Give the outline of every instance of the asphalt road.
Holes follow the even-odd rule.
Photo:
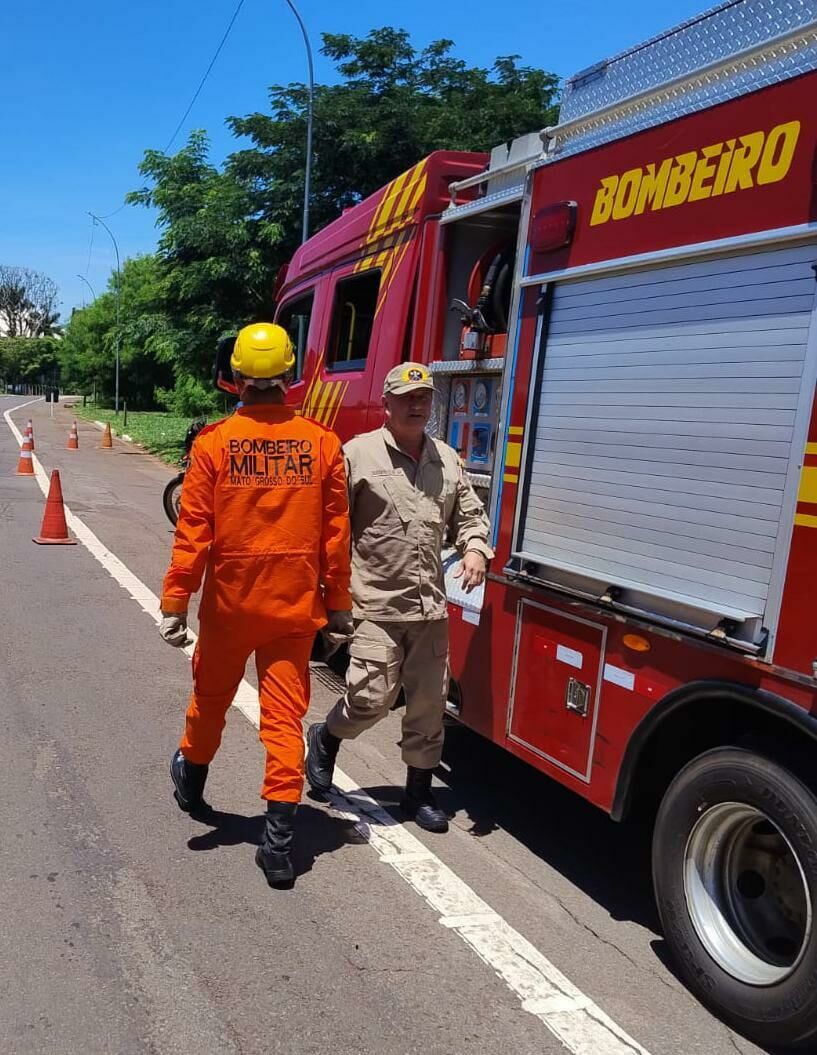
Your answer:
[[[296,860],[300,877],[291,891],[270,891],[252,859],[260,835],[262,752],[255,729],[239,711],[231,711],[222,749],[212,769],[207,797],[217,809],[211,824],[199,824],[175,808],[166,767],[180,733],[190,678],[188,659],[160,642],[154,622],[85,547],[35,547],[44,501],[36,481],[15,476],[18,446],[6,422],[0,422],[0,705],[4,718],[0,750],[0,1053],[30,1053],[373,1055],[591,1055],[591,1047],[561,1043],[500,976],[490,956],[480,957],[345,815],[307,796],[300,810]],[[657,925],[650,893],[645,832],[613,824],[601,813],[460,727],[452,727],[440,773],[439,800],[455,815],[449,835],[433,837],[405,825],[460,880],[575,985],[649,1055],[720,1055],[761,1051],[705,1013],[674,977]],[[40,402],[13,415],[20,429],[33,416],[37,456],[47,470],[60,468],[66,501],[92,532],[149,588],[158,593],[172,537],[161,507],[161,491],[172,471],[137,448],[117,442],[113,452],[99,451],[99,431],[81,422],[79,453],[64,450],[72,413],[60,405],[53,420]],[[368,735],[343,747],[339,763],[352,780],[398,817],[400,715],[396,712]],[[327,712],[338,686],[326,669],[314,670],[311,720]],[[4,397],[1,413],[31,397]]]

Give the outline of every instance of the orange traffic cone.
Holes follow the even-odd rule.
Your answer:
[[[110,423],[106,423],[100,447],[102,449],[112,449],[113,446],[111,428]]]
[[[69,450],[79,450],[77,422],[74,420],[70,431],[66,449]]]
[[[69,537],[66,522],[59,472],[56,468],[52,471],[49,489],[41,527],[41,534],[33,539],[34,543],[49,545],[53,544],[68,545],[75,545],[77,541]]]
[[[16,475],[21,476],[35,476],[35,471],[33,465],[31,442],[28,438],[25,438],[21,447]]]
[[[33,423],[31,419],[28,419],[26,427],[24,431],[24,439],[27,439],[30,443],[30,450],[35,451],[33,428]]]

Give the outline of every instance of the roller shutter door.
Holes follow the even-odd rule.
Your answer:
[[[802,452],[792,447],[815,295],[815,245],[720,258],[560,285],[554,290],[544,351],[539,407],[530,426],[533,449],[525,480],[527,503],[517,536],[517,554],[550,566],[731,618],[762,618],[769,592],[786,484]]]

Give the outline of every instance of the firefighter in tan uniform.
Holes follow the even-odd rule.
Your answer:
[[[402,686],[407,697],[402,730],[402,755],[408,771],[402,810],[426,830],[445,832],[449,822],[430,792],[432,771],[440,761],[443,743],[443,719],[448,681],[448,622],[442,558],[443,539],[448,533],[464,558],[456,573],[468,593],[483,582],[492,551],[488,544],[489,524],[482,505],[467,478],[458,454],[448,445],[425,434],[433,403],[433,379],[424,364],[405,363],[388,372],[384,386],[385,426],[350,440],[344,447],[352,530],[352,589],[355,629],[351,644],[346,692],[323,722],[311,726],[308,733],[307,779],[314,790],[325,791],[331,787],[335,760],[342,739],[352,739],[387,715]]]

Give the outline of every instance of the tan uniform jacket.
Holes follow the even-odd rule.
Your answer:
[[[426,437],[419,463],[399,448],[390,431],[384,427],[352,439],[344,447],[346,463],[352,533],[352,590],[355,618],[376,621],[412,621],[442,619],[448,614],[441,555],[447,528],[460,554],[473,549],[489,559],[494,555],[488,543],[490,526],[482,505],[467,478],[458,454],[444,442]]]

